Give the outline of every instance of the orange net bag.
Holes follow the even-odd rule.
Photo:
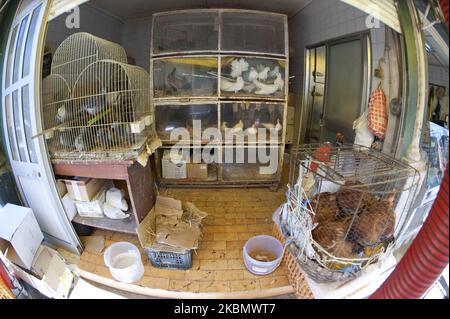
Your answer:
[[[381,140],[385,139],[387,129],[388,121],[388,116],[386,108],[387,106],[387,100],[385,95],[382,89],[378,89],[373,92],[369,102],[368,123],[369,130],[377,137]]]

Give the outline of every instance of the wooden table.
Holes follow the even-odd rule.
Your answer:
[[[156,194],[152,164],[153,160],[149,159],[146,168],[134,160],[57,160],[52,160],[52,163],[55,175],[78,177],[87,177],[100,179],[121,180],[126,182],[130,203],[130,218],[123,220],[113,220],[106,218],[84,218],[78,215],[72,220],[76,223],[93,227],[98,228],[127,233],[136,234],[137,225],[142,221],[154,205],[156,198]]]

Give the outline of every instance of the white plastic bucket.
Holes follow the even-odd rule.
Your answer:
[[[284,252],[284,246],[275,238],[271,236],[261,235],[252,238],[247,241],[243,248],[244,262],[248,270],[252,273],[256,275],[267,275],[273,272],[280,265]],[[275,260],[266,262],[257,260],[251,257],[250,254],[255,251],[265,251],[269,252],[277,258]]]
[[[124,283],[132,283],[138,281],[144,274],[144,266],[141,259],[141,255],[137,247],[127,242],[119,242],[111,245],[104,251],[104,260],[105,264],[109,269],[112,276],[117,280]]]

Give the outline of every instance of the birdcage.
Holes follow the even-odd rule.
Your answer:
[[[62,76],[66,81],[70,87],[73,87],[78,77],[85,68],[93,63],[93,62],[101,60],[114,60],[123,63],[127,63],[127,56],[124,48],[117,44],[94,36],[88,33],[82,32],[73,34],[63,41],[57,49],[52,60],[51,74],[56,74]]]
[[[123,157],[128,155],[133,156],[141,149],[154,132],[153,123],[153,111],[150,100],[150,78],[148,73],[140,67],[130,65],[111,60],[100,60],[92,63],[82,71],[72,89],[68,99],[44,105],[44,122],[47,126],[46,131],[55,133],[47,135],[52,139],[48,142],[50,154],[58,158],[101,158],[115,156]],[[53,79],[53,74],[46,84],[58,86],[53,88],[44,86],[44,91],[52,91],[57,92],[61,81]]]
[[[327,143],[320,145],[305,145],[300,147],[292,162],[293,167],[287,194],[287,202],[280,214],[280,220],[286,236],[294,240],[293,250],[303,270],[318,282],[324,282],[346,280],[358,276],[363,269],[380,260],[394,247],[396,239],[401,231],[419,180],[419,174],[415,169],[404,163],[375,150],[355,145],[332,146]]]
[[[65,106],[70,98],[71,92],[70,88],[65,79],[61,76],[57,74],[51,74],[43,80],[42,88],[43,112],[44,115],[51,114],[55,117],[48,116],[44,116],[44,129],[47,130],[51,128],[61,124],[66,112],[66,108]],[[47,138],[53,137],[54,132],[51,129],[48,133]]]

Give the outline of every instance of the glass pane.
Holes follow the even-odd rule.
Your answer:
[[[241,130],[245,133],[250,143],[250,138],[253,138],[253,142],[255,143],[261,139],[270,142],[270,129],[275,129],[278,133],[277,135],[278,141],[272,140],[272,142],[282,143],[282,139],[284,111],[284,104],[268,103],[223,103],[221,106],[221,122],[222,136],[226,139],[225,132],[226,128],[232,129],[233,133]],[[258,134],[261,132],[265,132],[265,137]],[[262,131],[259,129],[266,129]]]
[[[186,149],[184,155],[179,154],[185,159],[186,163],[176,163],[172,161],[170,149],[158,149],[159,153],[162,158],[160,163],[161,175],[164,180],[173,182],[180,181],[190,182],[192,181],[196,182],[200,181],[205,182],[216,182],[218,178],[217,162],[219,152],[217,148],[209,148],[193,147],[195,148]]]
[[[260,13],[234,13],[224,12],[222,15],[222,50],[227,51],[240,51],[279,54],[285,54],[285,29],[284,24],[285,20],[282,16]]]
[[[359,40],[355,40],[330,46],[329,51],[327,96],[324,120],[324,126],[322,134],[322,141],[334,141],[337,133],[343,133],[349,141],[354,139],[353,123],[360,115],[362,99],[363,83],[363,65],[362,42]]]
[[[189,97],[217,96],[217,79],[218,63],[217,58],[201,57],[203,58],[193,57],[185,57],[181,58],[169,58],[155,61],[153,66],[154,98],[175,97]]]
[[[286,62],[281,60],[250,57],[236,57],[228,56],[222,58],[221,75],[221,97],[231,97],[268,98],[284,99],[286,86],[285,79],[285,72]]]
[[[189,133],[190,140],[193,140],[194,124],[194,120],[198,120],[200,125],[200,131],[202,134],[205,129],[213,127],[217,129],[217,123],[218,119],[217,112],[217,105],[213,104],[201,105],[157,105],[155,109],[156,128],[159,138],[164,141],[170,141],[170,136],[173,130],[177,128],[185,128]],[[205,136],[201,140],[209,141],[213,138]],[[176,142],[180,139],[178,136]]]
[[[153,54],[158,54],[172,52],[201,51],[209,50],[215,52],[218,48],[218,13],[196,12],[198,13],[182,13],[172,14],[155,17],[153,45]]]
[[[32,163],[37,163],[37,157],[36,153],[34,140],[32,139],[33,133],[32,134],[31,113],[31,109],[29,95],[30,94],[29,89],[29,85],[27,85],[22,88],[22,103],[24,119],[25,133],[26,138],[28,146],[28,151],[30,159]]]
[[[23,19],[20,27],[19,32],[17,47],[15,54],[14,64],[13,75],[13,83],[17,82],[19,79],[19,73],[22,60],[22,56],[21,56],[24,43],[24,38],[27,24],[29,16],[28,16],[24,19]]]
[[[277,180],[277,174],[279,170],[279,161],[280,149],[272,147],[263,148],[259,147],[239,148],[241,147],[225,147],[223,151],[224,161],[222,165],[222,177],[224,181],[245,181],[250,183],[253,181],[273,181]]]
[[[23,134],[22,121],[20,114],[20,110],[21,108],[19,104],[19,93],[17,89],[16,91],[14,91],[12,96],[13,98],[14,119],[14,123],[15,129],[18,148],[19,149],[20,161],[25,162],[27,162],[27,147],[26,143],[23,138]]]
[[[8,133],[8,137],[11,151],[12,157],[14,161],[18,161],[19,160],[19,156],[16,143],[15,140],[15,134],[14,125],[13,114],[14,112],[12,106],[11,99],[11,95],[7,95],[5,99],[5,104],[6,108],[5,109],[7,125]]]
[[[23,72],[23,77],[29,75],[30,69],[31,53],[33,42],[34,36],[36,32],[38,20],[42,4],[34,10],[27,37],[27,41],[26,43],[24,59]]]
[[[9,48],[8,57],[6,65],[6,86],[4,87],[9,87],[11,84],[11,72],[14,54],[14,49],[16,41],[17,31],[17,26],[16,26],[13,31],[11,39],[10,47]]]

